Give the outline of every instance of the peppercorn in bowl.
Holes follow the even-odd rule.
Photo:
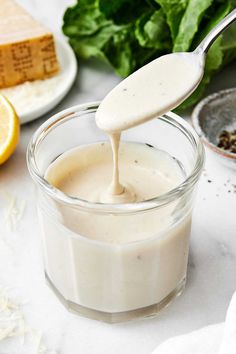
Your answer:
[[[217,159],[229,167],[236,169],[236,88],[230,88],[232,89],[223,90],[213,94],[200,101],[193,111],[192,116],[193,125],[198,134],[206,146],[213,152]]]

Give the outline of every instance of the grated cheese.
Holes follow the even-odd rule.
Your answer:
[[[8,204],[5,211],[5,221],[8,229],[11,231],[15,230],[18,222],[20,222],[24,214],[26,204],[24,200],[19,201],[9,193],[5,191],[4,195],[6,200]]]
[[[18,115],[21,116],[37,109],[49,103],[58,91],[62,89],[61,83],[63,82],[65,74],[62,70],[61,73],[51,78],[43,80],[29,81],[19,85],[7,88],[1,89],[0,93],[5,95],[13,105]]]
[[[20,337],[21,341],[21,345],[24,346],[25,342],[26,335],[33,343],[34,350],[33,350],[32,354],[57,354],[57,351],[49,351],[44,344],[42,338],[42,332],[34,329],[28,326],[25,320],[23,312],[20,305],[9,298],[8,291],[9,293],[9,288],[2,288],[0,291],[0,342],[8,338]]]
[[[41,332],[32,328],[26,323],[23,311],[21,307],[29,302],[25,301],[20,304],[12,300],[9,296],[10,288],[0,288],[0,342],[8,338],[17,339],[19,343],[24,349],[26,340],[31,342],[33,350],[32,352],[27,352],[27,354],[57,354],[57,351],[51,351],[44,345]],[[2,195],[7,203],[4,213],[5,223],[10,230],[14,230],[24,215],[26,204],[24,200],[19,200],[7,192],[3,192]],[[1,236],[0,242],[4,241],[4,245],[9,247],[6,241]]]
[[[22,335],[22,325],[24,321],[23,313],[20,310],[20,309],[19,305],[11,301],[7,295],[7,288],[0,290],[0,341],[5,339],[9,337],[14,337]]]

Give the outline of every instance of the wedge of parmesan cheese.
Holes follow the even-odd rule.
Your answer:
[[[57,59],[53,36],[49,31],[37,22],[20,6],[15,2],[11,0],[0,0],[0,88],[8,87],[17,85],[26,81],[32,81],[38,79],[44,79],[55,75],[59,70],[59,64]]]

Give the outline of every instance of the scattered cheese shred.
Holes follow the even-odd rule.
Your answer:
[[[20,305],[12,300],[10,298],[8,294],[10,288],[2,288],[0,291],[0,342],[7,338],[15,337],[19,337],[21,340],[21,345],[24,346],[26,334],[33,344],[34,349],[32,354],[57,354],[57,352],[48,350],[44,344],[42,338],[43,337],[41,332],[31,328],[26,323],[23,312]]]
[[[8,228],[11,231],[15,230],[17,225],[21,220],[24,214],[26,204],[24,200],[17,201],[17,199],[7,192],[4,192],[5,200],[6,200],[8,204],[5,211],[5,221]]]
[[[24,318],[22,313],[20,310],[19,305],[11,301],[7,295],[7,289],[2,289],[0,292],[0,341],[10,337],[22,336],[22,325],[24,322]]]
[[[21,307],[26,304],[26,302],[19,304],[11,299],[9,295],[10,288],[0,288],[0,342],[8,338],[17,338],[21,346],[25,347],[26,336],[27,338],[27,342],[31,341],[33,349],[32,354],[57,354],[57,352],[48,350],[44,344],[42,338],[43,336],[41,332],[36,330],[32,328],[26,323],[24,315]],[[9,193],[5,191],[2,195],[7,203],[4,214],[6,224],[10,231],[14,231],[24,214],[26,204],[24,200],[18,200]],[[8,245],[5,241],[3,245]],[[0,241],[4,241],[2,237]]]

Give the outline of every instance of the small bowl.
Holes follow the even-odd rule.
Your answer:
[[[214,154],[221,162],[231,168],[236,169],[236,154],[220,148],[217,146],[220,133],[224,130],[231,131],[236,130],[236,88],[230,88],[232,89],[223,90],[208,96],[197,105],[193,111],[192,118],[193,125],[196,131],[201,138],[203,142]]]

